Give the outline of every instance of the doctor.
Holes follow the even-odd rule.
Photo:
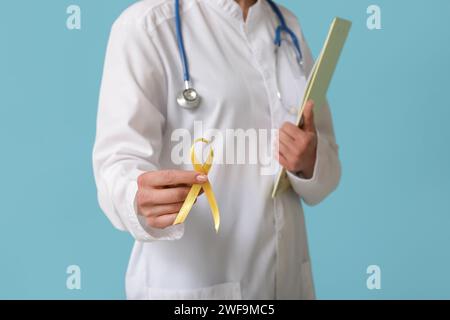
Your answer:
[[[99,103],[96,140],[92,156],[100,206],[115,227],[131,234],[135,241],[126,277],[126,290],[128,299],[315,299],[302,203],[317,205],[337,187],[340,177],[340,164],[328,105],[317,106],[313,116],[313,102],[309,103],[304,114],[304,123],[301,129],[293,125],[314,61],[296,18],[290,11],[268,0],[143,0],[126,9],[113,25],[107,50]],[[244,129],[270,130],[280,128],[277,160],[287,169],[292,188],[274,199],[270,196],[276,175],[262,175],[259,164],[215,165],[207,176],[194,172],[190,163],[178,164],[172,160],[173,132],[182,127],[194,135],[194,124],[200,120],[205,129]],[[172,225],[192,184],[211,182],[220,209],[221,221],[219,233],[214,232],[209,205],[204,196],[199,197],[184,224]],[[215,157],[223,152],[218,146],[214,146]]]

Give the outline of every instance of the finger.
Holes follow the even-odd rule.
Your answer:
[[[184,202],[177,202],[179,203],[166,204],[151,206],[153,207],[149,208],[147,216],[151,216],[158,217],[162,215],[164,215],[178,213],[183,205]]]
[[[303,116],[303,126],[302,128],[306,131],[308,131],[315,132],[314,115],[313,109],[314,107],[314,102],[310,99],[306,104],[304,109]]]
[[[278,158],[278,160],[281,166],[287,170],[290,171],[291,169],[289,163],[289,162],[285,157],[283,154],[279,153]]]
[[[172,213],[174,214],[169,214],[163,215],[156,217],[151,217],[147,219],[147,223],[153,227],[155,228],[162,229],[172,226],[178,214],[179,213]]]
[[[163,188],[167,188],[182,187],[186,187],[191,188],[192,186],[193,185],[181,184],[180,185],[170,186],[166,186]],[[202,188],[199,193],[199,195],[203,194],[204,193],[203,188]]]
[[[301,137],[303,133],[303,131],[295,125],[294,124],[289,122],[285,122],[280,129],[280,136],[282,132],[288,135],[291,139],[295,140],[299,140]]]
[[[288,144],[280,143],[279,149],[279,153],[287,160],[291,162],[295,160],[296,156],[295,152],[294,151],[293,144]]]
[[[171,186],[183,184],[190,185],[198,183],[205,183],[207,180],[207,176],[203,174],[194,171],[172,170],[164,170],[160,171],[156,171],[148,172],[140,176],[137,183],[141,186],[160,187],[167,186]]]
[[[292,140],[289,138],[290,141],[288,142],[287,142],[280,140],[279,146],[278,148],[278,152],[283,154],[286,157],[292,153],[291,149],[293,144],[293,143],[289,142]]]
[[[287,145],[291,144],[295,144],[295,140],[285,132],[284,131],[280,131],[279,136],[279,143],[282,143]]]
[[[148,190],[144,189],[139,191],[140,205],[154,205],[171,204],[175,203],[184,202],[191,188],[187,187],[179,187],[177,188],[155,189]]]

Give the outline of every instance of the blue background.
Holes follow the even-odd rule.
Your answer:
[[[297,13],[315,55],[321,47],[332,18],[337,15],[351,19],[354,25],[329,95],[343,164],[343,177],[339,190],[319,206],[306,209],[315,280],[318,299],[336,299],[450,298],[450,212],[449,195],[450,189],[449,104],[450,36],[448,25],[449,0],[386,1],[344,0],[285,0],[279,1]],[[0,173],[0,298],[124,299],[124,276],[132,243],[131,237],[114,229],[98,208],[91,164],[91,155],[94,139],[97,102],[105,49],[111,23],[133,0],[64,1],[60,0],[30,1],[4,1],[0,15],[0,142],[2,147]],[[80,5],[82,12],[82,30],[72,32],[66,28],[66,8],[71,4]],[[371,31],[366,28],[366,9],[371,3],[382,7],[382,30]],[[82,268],[82,290],[66,290],[66,267],[73,263]],[[382,290],[369,291],[366,286],[366,267],[373,264],[382,268]]]

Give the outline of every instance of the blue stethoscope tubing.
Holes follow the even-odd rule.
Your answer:
[[[180,10],[180,0],[175,0],[175,14],[176,34],[179,52],[183,70],[183,78],[185,87],[177,97],[177,102],[181,107],[189,109],[196,109],[200,104],[200,97],[196,90],[192,87],[190,75],[189,65],[186,53],[182,31],[182,24]],[[296,50],[297,61],[301,66],[303,63],[303,56],[299,40],[295,33],[289,28],[281,11],[277,4],[271,0],[266,0],[276,15],[279,21],[279,25],[276,29],[274,43],[277,49],[282,45],[282,34],[285,33],[289,36]]]
[[[267,1],[278,18],[280,25],[276,28],[274,44],[278,47],[281,47],[282,41],[282,33],[284,32],[289,35],[294,46],[296,50],[298,63],[301,65],[303,64],[303,56],[299,40],[295,33],[289,28],[281,11],[279,7],[271,0],[265,0]]]

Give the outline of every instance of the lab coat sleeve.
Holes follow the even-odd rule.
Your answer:
[[[173,226],[163,230],[150,228],[146,223],[145,219],[137,214],[135,199],[138,176],[147,171],[159,170],[158,162],[159,152],[162,146],[162,134],[165,121],[164,112],[166,100],[165,77],[158,54],[144,23],[132,22],[120,18],[113,24],[107,49],[99,99],[96,138],[93,153],[93,165],[99,203],[101,208],[115,227],[121,230],[130,232],[137,241],[171,240],[178,239],[184,234],[184,225]]]
[[[331,193],[336,189],[340,180],[341,172],[341,167],[338,152],[338,146],[336,142],[329,104],[327,102],[324,106],[314,106],[314,117],[318,138],[318,142],[316,154],[316,161],[312,179],[307,179],[288,171],[288,177],[293,188],[306,204],[313,206],[321,202]],[[297,19],[291,13],[290,16],[294,19],[293,24],[296,30],[296,34],[300,35],[300,40],[306,65],[311,72],[314,62],[313,57]]]

